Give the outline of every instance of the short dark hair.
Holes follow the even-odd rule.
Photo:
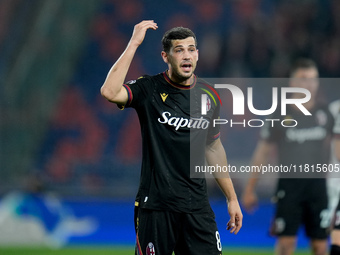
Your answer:
[[[299,69],[306,69],[313,68],[317,69],[317,65],[316,64],[312,59],[306,58],[298,58],[293,64],[290,71],[290,75],[293,76],[295,72]]]
[[[185,39],[189,37],[193,37],[195,40],[195,45],[197,48],[197,42],[196,37],[193,31],[188,28],[180,27],[176,27],[167,31],[164,35],[162,39],[162,42],[163,50],[168,53],[169,52],[172,45],[172,40],[180,40]]]

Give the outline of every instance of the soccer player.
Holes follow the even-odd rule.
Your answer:
[[[334,228],[332,229],[331,236],[331,244],[330,255],[340,255],[340,199],[336,210],[334,216]]]
[[[133,107],[137,112],[141,126],[143,154],[140,184],[135,204],[137,209],[137,229],[136,254],[152,254],[171,255],[174,250],[176,255],[205,254],[213,255],[222,253],[220,237],[208,199],[207,193],[206,182],[204,178],[190,178],[190,169],[194,163],[204,164],[204,160],[213,165],[227,166],[227,161],[225,152],[219,137],[219,131],[217,127],[207,126],[213,119],[218,117],[219,105],[211,104],[207,116],[200,116],[200,111],[192,111],[200,106],[203,88],[212,90],[204,81],[196,77],[194,73],[198,59],[196,36],[190,29],[179,27],[173,28],[165,33],[162,40],[163,48],[161,55],[169,70],[153,76],[144,76],[136,80],[124,83],[131,62],[137,49],[144,39],[148,29],[156,30],[159,26],[152,20],[146,20],[136,25],[126,49],[110,70],[100,92],[105,98],[121,107]],[[216,178],[217,182],[227,199],[230,219],[226,228],[237,235],[242,225],[242,213],[230,178]],[[193,162],[190,153],[190,148],[195,148],[196,152],[203,157],[196,157]]]
[[[338,204],[336,209],[334,213],[334,225],[331,234],[331,244],[330,255],[340,255],[340,201],[339,194],[337,194],[338,198]],[[337,113],[336,118],[336,123],[334,129],[334,133],[339,134],[340,132],[340,100],[339,100],[332,103],[331,108],[333,105]],[[337,161],[335,164],[339,164],[337,163],[340,162],[340,135],[336,135],[335,139],[334,140],[334,151],[335,157]]]
[[[338,204],[340,195],[340,176],[339,172],[333,171],[328,174],[327,183],[328,190],[329,206],[330,214],[333,215]],[[331,147],[331,154],[330,163],[335,165],[340,163],[340,162],[337,158],[337,152],[339,149],[339,147],[337,151],[337,145],[338,137],[335,137],[335,139],[332,139]],[[329,105],[329,109],[332,114],[336,120],[340,114],[340,100],[332,101]],[[337,123],[334,128],[334,132],[336,135],[337,131],[336,130],[340,124],[340,123],[335,122]]]
[[[306,235],[308,236],[313,254],[322,255],[327,254],[327,230],[329,223],[326,183],[326,179],[321,175],[313,176],[311,168],[316,169],[317,164],[328,164],[329,140],[332,134],[334,119],[328,108],[317,102],[318,78],[318,71],[314,61],[307,59],[301,59],[296,62],[291,71],[290,87],[304,88],[310,91],[311,99],[303,105],[313,116],[304,115],[295,105],[289,105],[286,116],[274,115],[271,119],[294,119],[298,121],[298,126],[288,128],[268,125],[263,128],[260,133],[261,138],[256,147],[251,164],[259,166],[267,164],[270,153],[276,149],[278,156],[278,164],[285,166],[294,165],[309,169],[309,173],[295,174],[287,176],[281,173],[279,178],[275,197],[276,203],[276,211],[271,233],[278,237],[274,254],[284,255],[293,254],[296,246],[299,225],[304,224]],[[257,202],[255,189],[259,173],[253,173],[246,186],[242,198],[242,202],[246,211],[252,211]],[[302,93],[293,93],[292,98],[300,98]]]

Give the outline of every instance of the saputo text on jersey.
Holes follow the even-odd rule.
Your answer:
[[[158,122],[162,124],[166,124],[175,128],[175,130],[179,130],[181,128],[207,129],[210,125],[210,121],[202,117],[198,118],[190,118],[190,119],[182,117],[178,117],[172,116],[170,112],[167,111],[162,113],[162,118],[158,118]],[[298,122],[293,119],[286,119],[282,120],[276,119],[267,119],[263,120],[259,119],[253,119],[247,120],[243,119],[242,121],[235,121],[232,119],[228,120],[219,118],[220,119],[213,119],[213,128],[217,125],[224,125],[229,123],[231,128],[236,125],[241,125],[244,127],[248,126],[249,127],[262,127],[267,121],[273,127],[277,121],[284,127],[293,127],[297,126]]]
[[[189,119],[181,117],[176,117],[172,116],[170,112],[167,111],[162,113],[162,118],[158,118],[158,122],[162,124],[167,124],[170,126],[174,126],[176,131],[180,128],[184,128],[184,127],[188,128],[203,129],[207,129],[209,126],[210,122],[206,119],[205,120],[202,116],[199,118],[194,118],[192,117]]]

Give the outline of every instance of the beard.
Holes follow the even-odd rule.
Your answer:
[[[196,65],[195,63],[191,63],[191,70],[190,72],[186,72],[182,70],[181,69],[181,64],[177,64],[172,61],[172,59],[169,59],[169,63],[172,71],[172,75],[174,79],[178,82],[182,82],[187,80],[191,78],[194,72]]]

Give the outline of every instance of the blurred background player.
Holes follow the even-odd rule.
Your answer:
[[[221,254],[222,250],[220,237],[208,199],[206,183],[204,178],[190,178],[191,154],[190,145],[197,142],[198,153],[203,157],[198,157],[199,163],[193,165],[204,165],[204,156],[209,164],[214,165],[227,166],[227,161],[224,149],[219,137],[219,129],[211,126],[207,129],[197,132],[200,128],[192,123],[196,115],[192,116],[190,101],[200,102],[202,91],[198,88],[205,85],[194,74],[198,57],[197,43],[195,34],[189,29],[181,27],[173,28],[165,33],[162,40],[163,50],[161,54],[164,62],[168,65],[169,70],[154,76],[144,76],[136,80],[123,84],[136,50],[143,41],[147,30],[159,28],[154,21],[147,20],[136,25],[127,48],[110,70],[101,89],[102,95],[108,100],[122,107],[132,107],[136,109],[141,126],[143,141],[143,156],[141,177],[139,189],[136,200],[136,205],[138,209],[136,254],[154,254],[171,255],[174,250],[176,254]],[[230,178],[215,178],[227,199],[230,219],[226,227],[236,234],[240,230],[242,223],[242,215],[234,189]],[[219,117],[219,106],[214,105],[206,117],[210,119]],[[185,125],[178,125],[179,120],[184,121]],[[196,139],[191,139],[192,134]]]
[[[338,203],[337,207],[334,211],[334,220],[334,225],[331,234],[331,244],[330,255],[340,255],[340,207],[339,184],[339,178],[332,178],[330,179],[333,183],[332,187],[335,191],[330,198],[331,199],[338,198]],[[340,160],[340,104],[340,100],[338,100],[332,103],[330,108],[335,110],[336,116],[336,123],[334,127],[335,138],[333,144],[334,164],[339,164]],[[339,172],[335,174],[339,175]]]
[[[333,215],[337,207],[340,196],[340,181],[339,172],[331,171],[328,173],[327,184],[329,201],[329,205],[330,215]],[[339,164],[339,161],[336,154],[337,152],[337,137],[334,137],[336,138],[332,140],[331,147],[331,154],[330,163],[333,164]],[[332,101],[329,105],[329,109],[330,111],[333,115],[335,119],[337,119],[340,113],[340,100]],[[335,125],[335,134],[338,125]]]
[[[340,255],[340,199],[334,215],[334,225],[331,234],[331,242],[330,255]]]
[[[258,166],[267,164],[272,151],[277,150],[279,165],[286,165],[307,166],[310,170],[318,164],[328,163],[329,141],[334,123],[334,118],[327,108],[320,104],[317,99],[317,93],[319,85],[317,67],[311,59],[299,59],[293,66],[291,72],[290,86],[304,88],[311,92],[311,99],[303,105],[313,115],[309,116],[303,115],[295,105],[288,105],[286,116],[273,116],[273,119],[297,119],[298,126],[290,128],[264,126],[261,132],[261,139],[258,143],[252,158],[252,165]],[[297,243],[297,232],[300,225],[304,225],[306,234],[309,238],[313,254],[323,255],[327,253],[327,229],[329,225],[329,215],[327,209],[327,200],[326,181],[323,175],[300,174],[285,176],[280,172],[275,198],[276,202],[276,211],[274,221],[271,228],[271,234],[278,237],[275,253],[282,255],[293,254]],[[251,211],[257,203],[257,197],[255,193],[255,188],[259,173],[254,173],[245,188],[242,201],[246,211]],[[301,98],[301,93],[293,93],[292,98]]]

